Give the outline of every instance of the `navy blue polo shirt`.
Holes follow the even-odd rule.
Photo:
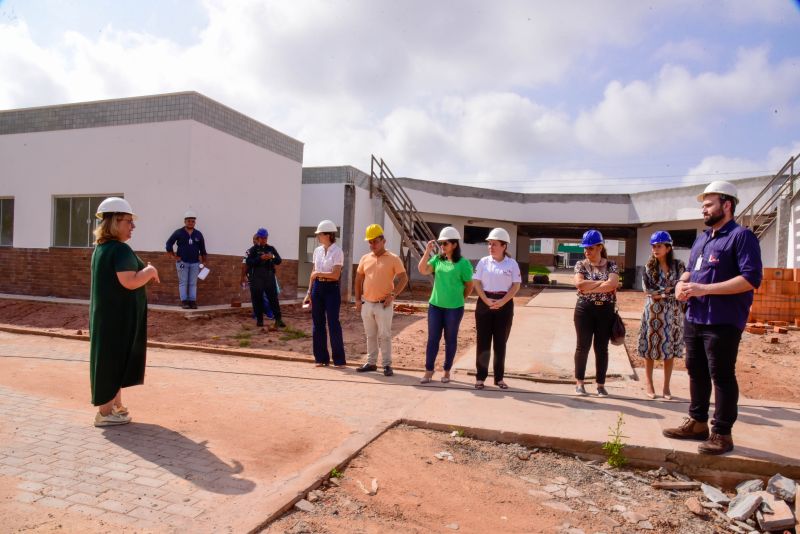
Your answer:
[[[718,230],[713,237],[711,229],[704,231],[693,244],[687,269],[691,273],[690,282],[704,284],[724,282],[740,275],[744,277],[754,288],[758,288],[762,280],[762,267],[760,246],[757,238],[752,232],[731,220]],[[693,323],[709,325],[733,325],[742,330],[745,326],[753,299],[753,290],[736,294],[724,295],[709,295],[689,298],[686,318]]]
[[[169,252],[173,251],[173,246],[177,241],[177,254],[182,262],[189,263],[198,263],[200,256],[206,256],[205,240],[201,232],[195,228],[191,234],[183,227],[175,230],[166,243],[166,250]]]

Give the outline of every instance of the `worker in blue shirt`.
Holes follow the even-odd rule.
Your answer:
[[[249,272],[251,299],[256,318],[257,327],[263,326],[264,307],[263,302],[263,296],[265,292],[275,319],[275,326],[279,328],[286,327],[281,317],[281,312],[278,300],[275,267],[283,261],[275,247],[268,245],[268,231],[264,228],[259,228],[256,234],[257,243],[247,251],[246,262]]]
[[[664,429],[663,434],[669,438],[705,440],[697,447],[700,454],[722,454],[733,450],[732,427],[737,418],[739,389],[735,373],[735,367],[741,335],[748,317],[754,290],[760,286],[762,279],[762,267],[760,245],[754,233],[734,222],[735,209],[739,199],[736,187],[729,182],[714,181],[697,198],[701,201],[704,224],[710,228],[698,237],[693,245],[686,271],[681,277],[675,289],[676,299],[688,303],[684,326],[684,339],[686,346],[686,366],[690,381],[690,394],[689,415],[679,427]],[[715,409],[709,433],[708,417],[712,385],[715,395]]]
[[[196,220],[196,213],[192,210],[187,210],[184,215],[184,227],[175,230],[166,242],[166,249],[168,256],[176,260],[176,266],[179,283],[179,292],[182,309],[196,309],[197,280],[201,263],[207,265],[207,255],[204,237],[200,231],[195,228]],[[174,248],[177,243],[177,254]]]

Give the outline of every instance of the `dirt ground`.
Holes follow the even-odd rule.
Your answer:
[[[557,532],[575,534],[594,532],[656,532],[664,534],[690,532],[698,534],[716,532],[714,523],[695,517],[684,505],[687,495],[653,489],[650,485],[656,474],[604,469],[600,463],[583,461],[546,450],[528,449],[520,445],[491,443],[443,433],[400,426],[390,430],[363,450],[343,471],[337,485],[326,484],[314,493],[314,511],[293,510],[268,526],[264,532],[277,534],[324,533],[408,533],[457,531],[467,533],[506,532]],[[378,492],[370,497],[358,484],[371,491],[373,479],[377,481]],[[453,459],[438,459],[436,454],[448,452]]]
[[[791,330],[786,334],[777,334],[779,341],[776,345],[770,342],[771,335],[756,335],[744,332],[740,344],[737,361],[737,376],[741,393],[748,398],[792,402],[800,402],[800,390],[796,385],[800,379],[800,331]],[[644,360],[638,356],[638,339],[640,327],[640,320],[625,320],[626,328],[626,348],[633,367],[644,369]],[[644,305],[644,297],[642,292],[634,291],[625,291],[617,294],[620,311],[641,312]],[[661,383],[661,364],[656,361],[656,385]],[[685,370],[684,359],[678,359],[674,365],[675,370]],[[641,380],[644,371],[638,371]]]
[[[312,360],[311,315],[298,304],[289,304],[281,307],[284,320],[290,328],[282,331],[266,328],[257,328],[248,308],[221,315],[205,315],[192,319],[179,312],[150,311],[148,315],[148,339],[154,341],[213,347],[242,348],[255,351],[283,351]],[[84,305],[59,304],[29,301],[0,300],[0,324],[39,329],[60,333],[88,335],[88,307]],[[427,339],[427,309],[417,306],[409,305],[409,301],[401,299],[397,303],[393,326],[393,362],[396,367],[424,370],[424,349]],[[352,304],[342,307],[340,315],[348,363],[364,362],[366,358],[366,342],[361,317]],[[474,312],[466,311],[462,321],[459,334],[459,348],[467,347],[475,342]],[[539,290],[523,289],[515,300],[518,305],[523,305]],[[412,296],[416,301],[427,299],[430,291],[419,287]],[[443,356],[437,360],[437,366],[442,366]],[[471,297],[469,301],[474,303],[476,297]]]

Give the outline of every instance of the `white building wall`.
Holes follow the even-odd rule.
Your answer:
[[[766,233],[763,234],[760,240],[762,263],[764,267],[778,267],[777,262],[777,224],[773,224]]]
[[[131,245],[135,250],[160,251],[173,230],[182,226],[184,211],[190,206],[198,212],[197,226],[207,238],[209,253],[239,255],[250,243],[252,234],[260,225],[270,228],[272,242],[287,259],[297,259],[296,228],[299,222],[301,164],[193,121],[173,121],[145,124],[17,134],[0,136],[0,159],[3,163],[3,182],[0,193],[15,198],[14,248],[49,248],[52,242],[53,196],[101,196],[123,194],[138,216]]]
[[[165,184],[165,193],[159,201],[165,213],[174,213],[171,223],[163,227],[163,242],[171,231],[183,225],[183,210],[190,205],[198,212],[197,227],[205,234],[209,253],[238,255],[251,246],[253,233],[261,226],[269,230],[269,243],[277,248],[283,258],[298,260],[297,232],[301,218],[301,187],[302,167],[300,163],[191,120],[191,147],[190,172],[183,182],[171,181]]]
[[[658,190],[631,194],[630,214],[629,223],[655,223],[661,221],[692,221],[701,217],[701,203],[695,198],[705,189],[706,184],[702,185]],[[739,195],[739,209],[744,209],[764,188],[772,177],[768,176],[731,181],[736,185]]]
[[[332,184],[303,184],[301,188],[300,226],[311,226],[316,227],[321,220],[328,219],[336,223],[337,227],[341,228],[343,220],[344,190],[344,184],[336,183]]]
[[[452,197],[430,193],[406,187],[406,191],[419,212],[438,213],[444,212],[470,219],[479,219],[496,220],[498,215],[502,215],[504,221],[513,221],[517,223],[550,222],[562,222],[591,224],[600,221],[610,224],[628,224],[629,205],[625,203],[616,204],[599,201],[593,202],[538,202],[524,203],[480,198]]]

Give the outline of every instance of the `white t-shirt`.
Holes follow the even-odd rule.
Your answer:
[[[314,250],[313,259],[314,271],[321,273],[329,273],[333,272],[333,267],[337,265],[343,266],[344,260],[344,256],[341,248],[338,244],[334,243],[328,247],[327,253],[325,250],[324,246],[320,245]]]
[[[505,257],[499,262],[495,261],[491,256],[485,256],[477,263],[473,279],[480,281],[483,292],[508,292],[513,283],[521,283],[521,275],[519,266],[515,260],[509,257]]]

